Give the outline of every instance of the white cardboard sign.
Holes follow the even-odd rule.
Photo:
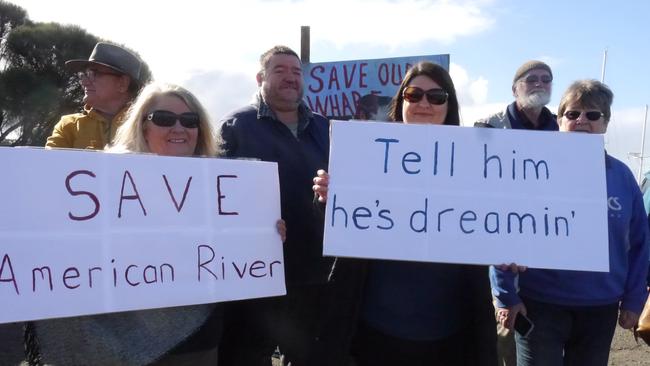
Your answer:
[[[331,175],[327,206],[324,255],[419,261],[482,264],[516,263],[532,267],[598,271],[609,271],[606,180],[603,136],[586,134],[385,123],[344,122],[336,121],[332,123],[332,134],[329,167]]]
[[[47,318],[206,303],[285,294],[282,245],[275,223],[280,217],[279,189],[276,163],[204,158],[187,158],[65,150],[49,150],[29,148],[0,148],[0,165],[4,167],[0,187],[4,197],[0,216],[0,323]]]

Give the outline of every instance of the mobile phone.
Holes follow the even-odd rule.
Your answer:
[[[524,337],[528,337],[534,328],[534,324],[529,318],[519,312],[515,320],[514,328],[517,333]]]

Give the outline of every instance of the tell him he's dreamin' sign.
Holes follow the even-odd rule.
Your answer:
[[[609,271],[608,246],[607,200],[605,177],[604,143],[603,136],[573,133],[541,132],[384,123],[333,122],[329,167],[331,175],[327,206],[324,251],[325,255],[403,260],[479,264],[517,263],[531,267],[599,271]]]

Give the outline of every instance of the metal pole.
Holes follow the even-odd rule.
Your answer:
[[[604,83],[605,78],[605,74],[607,58],[607,48],[604,50],[602,67],[601,74],[601,82]]]
[[[310,26],[301,26],[301,49],[300,54],[302,63],[310,63]]]
[[[644,156],[645,137],[646,133],[647,121],[648,106],[646,103],[645,108],[645,114],[642,132],[642,138],[641,151],[639,154],[639,169],[637,179],[640,184],[643,173],[643,169],[644,165],[643,166]]]

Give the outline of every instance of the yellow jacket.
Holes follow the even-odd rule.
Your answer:
[[[52,135],[48,137],[45,147],[67,148],[88,149],[102,150],[114,138],[116,130],[122,124],[128,108],[128,104],[110,121],[95,110],[91,108],[85,108],[84,112],[62,116],[60,120],[55,126]]]

